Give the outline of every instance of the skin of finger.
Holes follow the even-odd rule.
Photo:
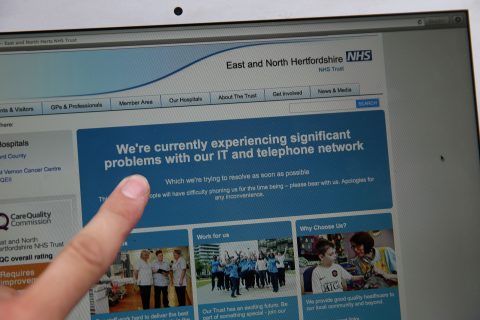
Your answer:
[[[17,294],[17,290],[14,289],[6,286],[0,286],[0,301],[3,300],[14,297]]]
[[[22,314],[19,318],[29,319],[28,312],[32,312],[32,319],[42,319],[44,315],[46,319],[63,319],[85,294],[88,290],[105,272],[112,262],[122,243],[141,216],[149,196],[149,187],[145,195],[135,199],[125,197],[120,190],[126,181],[122,181],[102,206],[90,223],[76,235],[63,251],[51,264],[30,288],[23,294],[15,298],[12,302],[21,306],[15,309],[13,305],[9,307]]]

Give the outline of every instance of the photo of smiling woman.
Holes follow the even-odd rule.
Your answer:
[[[182,251],[176,248],[173,253],[174,260],[172,264],[173,277],[173,281],[178,302],[179,306],[185,306],[186,300],[186,294],[187,280],[186,276],[187,266],[185,259],[182,256]]]
[[[355,254],[355,258],[351,260],[355,267],[355,272],[362,275],[377,274],[392,282],[398,282],[397,273],[396,258],[395,251],[391,248],[387,246],[383,246],[375,247],[375,241],[371,234],[367,232],[358,232],[351,236],[350,239],[351,248]]]
[[[140,290],[140,295],[141,297],[143,310],[146,310],[150,308],[149,305],[151,288],[153,284],[153,280],[152,269],[149,262],[150,256],[150,252],[147,250],[142,250],[140,255],[140,259],[134,272],[134,277]]]

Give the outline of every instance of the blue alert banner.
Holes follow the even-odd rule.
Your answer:
[[[371,111],[202,122],[107,128],[84,129],[78,130],[77,134],[83,216],[84,223],[88,222],[111,191],[126,176],[136,173],[146,176],[151,185],[151,199],[138,227],[168,226],[293,216],[300,215],[386,208],[392,208],[391,188],[384,111]]]

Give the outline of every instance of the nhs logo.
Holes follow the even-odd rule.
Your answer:
[[[347,51],[346,54],[346,60],[347,62],[366,61],[371,61],[373,56],[372,51],[373,50],[357,50],[353,51]]]

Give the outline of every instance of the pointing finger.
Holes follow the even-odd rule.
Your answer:
[[[50,265],[31,287],[21,297],[22,303],[31,310],[35,310],[37,320],[42,313],[49,319],[63,319],[94,283],[103,275],[114,259],[122,243],[140,218],[149,197],[150,188],[147,181],[143,176],[135,175],[124,179],[116,188],[104,203],[95,216],[70,242],[62,252]]]

